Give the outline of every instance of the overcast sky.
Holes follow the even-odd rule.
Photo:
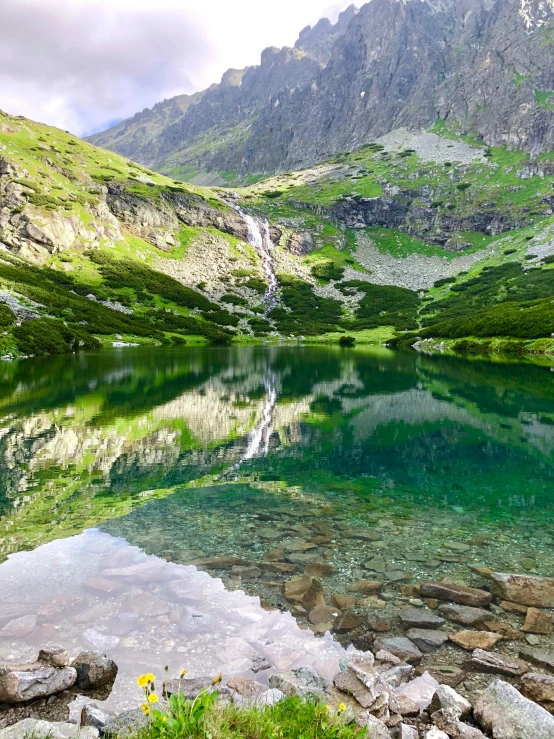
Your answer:
[[[0,0],[0,108],[11,114],[20,114],[83,135],[98,131],[159,101],[177,94],[200,90],[219,80],[227,68],[258,64],[261,50],[268,46],[293,45],[301,29],[325,16],[333,20],[352,0],[211,0],[55,0]]]

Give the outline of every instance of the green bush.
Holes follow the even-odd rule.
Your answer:
[[[253,290],[262,295],[267,291],[267,283],[263,280],[259,278],[253,278],[248,280],[245,284],[245,286]]]
[[[297,278],[286,275],[279,275],[279,282],[281,289],[282,305],[273,309],[269,315],[275,322],[278,330],[283,334],[304,335],[319,335],[336,330],[340,323],[342,315],[342,305],[340,301],[317,296],[311,285]]]
[[[68,328],[62,322],[47,318],[42,318],[35,320],[27,321],[13,329],[13,336],[21,353],[27,355],[61,354],[82,349],[91,349],[100,347],[98,340],[83,331]]]
[[[393,326],[399,330],[411,330],[417,328],[417,312],[420,302],[417,293],[407,289],[394,286],[376,285],[361,281],[354,280],[341,283],[339,289],[343,290],[353,287],[366,294],[359,302],[356,314],[357,319],[351,327],[356,330],[369,329],[387,325]]]
[[[354,347],[356,343],[356,340],[354,336],[346,335],[345,336],[341,336],[339,340],[339,344],[341,347],[348,348]]]
[[[247,306],[248,302],[246,299],[239,296],[231,293],[227,293],[222,296],[221,301],[229,304],[239,306]]]
[[[15,315],[11,309],[7,306],[0,303],[0,329],[5,329],[12,325],[15,321]]]
[[[326,261],[317,263],[311,267],[310,271],[313,276],[324,281],[339,280],[344,276],[345,267],[341,265],[338,265],[331,261]]]

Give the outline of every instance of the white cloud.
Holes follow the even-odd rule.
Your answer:
[[[0,108],[70,130],[80,135],[101,129],[165,98],[202,89],[219,79],[228,67],[240,68],[258,63],[262,49],[268,46],[292,45],[303,27],[325,16],[334,19],[352,0],[329,4],[329,0],[281,0],[277,4],[255,0],[158,0],[154,3],[150,0],[13,0],[0,3]]]

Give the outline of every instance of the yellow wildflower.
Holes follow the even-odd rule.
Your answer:
[[[330,709],[330,705],[328,704],[326,704],[325,709],[328,710]]]
[[[148,682],[152,683],[154,682],[156,678],[155,677],[152,673],[147,673],[145,676]]]
[[[185,669],[183,669],[180,674],[181,679],[182,678],[187,674],[187,670]]]
[[[213,679],[212,684],[213,685],[215,685],[221,682],[222,682],[222,673],[218,673],[220,674],[215,678]]]
[[[162,722],[165,723],[167,722],[167,717],[164,716],[162,719]]]
[[[150,709],[147,708],[144,712],[146,716],[149,716],[150,714]]]
[[[345,704],[341,703],[338,707],[339,711],[341,711],[343,712],[347,710],[347,708]]]
[[[145,687],[148,683],[147,675],[141,675],[137,678],[137,682],[140,687]]]
[[[145,713],[150,710],[149,709],[148,705],[145,702],[141,707],[144,713],[145,711]]]
[[[157,694],[153,693],[152,693],[148,696],[148,700],[150,703],[154,703],[158,702],[158,698]]]

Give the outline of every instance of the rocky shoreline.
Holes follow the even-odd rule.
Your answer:
[[[391,625],[378,616],[380,581],[359,581],[351,591],[362,591],[376,608],[369,610],[366,623],[351,610],[357,599],[351,594],[334,594],[328,605],[320,581],[310,574],[294,575],[284,583],[284,596],[298,617],[304,615],[318,634],[332,630],[346,649],[338,671],[330,681],[308,666],[268,673],[275,666],[263,656],[254,661],[247,675],[226,676],[223,686],[213,687],[211,675],[165,681],[162,696],[181,691],[191,700],[204,690],[219,690],[219,700],[246,706],[271,706],[288,696],[313,697],[333,708],[344,705],[344,718],[368,729],[369,739],[548,739],[554,737],[554,652],[543,649],[541,640],[554,634],[554,578],[483,571],[491,588],[477,588],[445,581],[425,581],[412,587],[412,598],[397,612],[403,635],[390,635]],[[124,734],[144,726],[147,720],[139,708],[117,715],[104,711],[100,702],[108,696],[118,671],[115,662],[102,652],[81,652],[73,661],[62,647],[42,648],[35,663],[20,665],[7,662],[0,666],[0,727],[0,739],[18,739],[30,734],[72,738],[83,725],[87,739],[106,734]],[[450,648],[465,650],[462,664],[422,664],[427,656]],[[514,617],[525,620],[519,628],[509,621]],[[9,629],[25,628],[13,621]],[[81,715],[69,708],[73,700]]]

